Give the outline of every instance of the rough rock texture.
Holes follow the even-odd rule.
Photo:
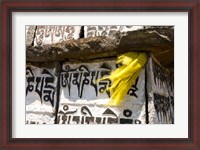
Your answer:
[[[147,70],[148,74],[147,79],[147,83],[148,103],[148,112],[149,124],[173,124],[174,122],[174,95],[173,82],[173,78],[170,79],[170,75],[169,72],[158,63],[155,58],[151,57],[149,57],[147,65]]]
[[[33,44],[34,38],[35,36],[36,26],[26,26],[26,46],[32,46]]]
[[[52,61],[81,60],[86,60],[107,57],[115,56],[122,53],[129,51],[141,51],[152,52],[161,64],[169,69],[173,72],[174,62],[174,28],[170,26],[171,27],[150,27],[143,29],[139,29],[134,31],[122,32],[119,31],[114,34],[110,36],[99,36],[79,39],[77,40],[72,39],[72,40],[62,42],[55,44],[39,46],[27,46],[26,55],[27,61],[36,62]]]
[[[62,25],[56,26],[52,26],[52,25],[50,26],[36,26],[36,28],[34,40],[34,46],[40,46],[48,44],[53,44],[58,43],[64,41],[66,41],[70,39],[78,39],[80,36],[81,26],[60,26]]]
[[[170,79],[169,72],[164,68],[149,54],[147,64],[141,72],[139,78],[129,91],[121,104],[117,107],[106,106],[109,100],[109,93],[104,90],[110,85],[110,81],[108,80],[101,81],[95,84],[98,79],[109,74],[111,70],[116,68],[116,59],[99,59],[76,62],[64,62],[61,70],[61,64],[57,62],[27,63],[26,68],[26,124],[106,124],[167,124],[174,123],[173,84],[171,84]]]
[[[170,26],[85,26],[83,31],[83,26],[26,26],[26,61],[28,62],[26,66],[26,124],[112,124],[114,123],[121,124],[125,123],[130,124],[165,124],[174,123],[173,83],[174,53],[174,28]],[[108,80],[100,82],[96,84],[96,80],[103,76],[108,75],[111,70],[116,68],[115,60],[117,55],[129,51],[143,51],[149,53],[148,58],[148,62],[142,71],[136,84],[132,86],[124,100],[119,107],[106,107],[110,94],[104,90],[111,84]]]
[[[146,26],[123,26],[111,25],[109,26],[84,26],[84,32],[85,38],[89,37],[104,36],[111,36],[115,34],[117,33],[115,32],[125,32],[137,30],[146,28],[144,27]]]
[[[96,82],[98,79],[109,74],[111,70],[116,68],[115,60],[106,60],[104,59],[102,60],[84,63],[79,63],[65,62],[62,67],[62,71],[60,77],[60,100],[57,121],[58,124],[126,124],[146,124],[146,118],[145,103],[146,105],[145,96],[145,69],[142,70],[136,83],[131,87],[123,101],[120,105],[116,107],[109,106],[105,105],[109,102],[109,93],[105,90],[110,86],[111,82],[108,80],[104,80],[97,83]]]
[[[57,94],[59,90],[58,85],[60,71],[61,67],[60,63],[56,62],[52,62],[44,63],[46,62],[42,63],[27,63],[26,66],[26,124],[54,124],[55,122],[56,115],[57,98]]]

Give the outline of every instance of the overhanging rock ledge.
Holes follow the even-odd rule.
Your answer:
[[[26,61],[33,62],[60,61],[75,60],[88,60],[100,58],[117,56],[119,54],[130,51],[140,51],[151,52],[158,60],[163,66],[169,70],[173,70],[174,62],[174,28],[172,27],[165,28],[159,27],[151,27],[151,28],[135,30],[136,31],[122,32],[117,32],[110,36],[100,36],[84,38],[80,38],[75,40],[74,39],[53,44],[48,44],[39,46],[27,45],[26,48]]]

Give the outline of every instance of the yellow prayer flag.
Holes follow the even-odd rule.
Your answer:
[[[122,64],[120,67],[112,71],[110,75],[108,77],[104,77],[101,79],[99,80],[110,79],[112,84],[107,90],[109,90],[111,94],[111,97],[109,103],[108,101],[108,106],[118,106],[124,98],[131,87],[135,82],[141,71],[143,66],[145,65],[147,58],[147,54],[142,52],[130,52],[123,54],[118,57],[117,62],[118,63]]]

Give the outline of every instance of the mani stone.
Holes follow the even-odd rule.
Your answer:
[[[53,44],[62,42],[67,41],[71,39],[79,39],[80,36],[81,26],[37,26],[37,27],[34,40],[34,46],[50,45]]]
[[[135,30],[144,29],[144,26],[116,26],[112,25],[114,26],[84,26],[84,32],[85,38],[89,37],[104,36],[111,36],[117,33],[118,32],[124,32],[133,31]]]
[[[33,43],[35,34],[36,26],[26,26],[26,46],[31,46]]]
[[[57,99],[58,87],[57,82],[58,84],[58,77],[60,72],[61,66],[58,62],[50,62],[52,63],[46,62],[48,63],[27,63],[26,66],[26,103],[26,124],[55,124]]]
[[[109,75],[110,71],[111,71],[117,67],[115,58],[114,60],[103,59],[94,61],[74,63],[70,62],[64,62],[62,66],[62,71],[60,75],[60,100],[57,118],[57,123],[60,124],[146,124],[145,101],[145,69],[142,70],[135,84],[131,87],[122,103],[116,107],[109,107],[106,105],[109,100],[109,93],[105,90],[110,86],[111,82],[109,80],[105,80],[97,82],[99,78]]]
[[[30,45],[26,47],[26,57],[27,61],[34,62],[59,61],[79,60],[83,60],[83,61],[109,57],[115,57],[121,54],[126,52],[135,51],[151,53],[155,56],[162,65],[173,73],[174,63],[174,26],[83,26],[78,26],[81,30],[81,38],[77,39],[76,38],[65,41],[63,38],[66,37],[64,33],[63,36],[60,36],[59,32],[55,36],[52,30],[56,28],[56,26],[42,26],[40,29],[38,25],[37,32],[35,35],[34,45]],[[79,29],[75,29],[75,31],[79,31]],[[63,31],[62,29],[57,31]],[[52,27],[53,29],[49,29]]]
[[[173,81],[171,80],[169,72],[159,64],[157,60],[153,57],[149,57],[147,65],[147,71],[148,73],[147,78],[147,82],[148,102],[148,112],[149,112],[148,116],[149,120],[149,124],[173,124],[174,122],[174,100],[173,96],[174,92],[173,85]]]

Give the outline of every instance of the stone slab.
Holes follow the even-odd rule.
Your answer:
[[[115,69],[117,65],[115,64],[116,60],[101,60],[97,61],[84,63],[75,63],[65,62],[62,66],[62,71],[60,77],[60,100],[58,114],[58,118],[57,123],[60,124],[114,124],[125,124],[123,123],[132,124],[145,124],[146,119],[145,106],[145,69],[142,70],[139,77],[137,81],[131,88],[127,94],[123,102],[119,106],[115,107],[109,107],[106,105],[109,100],[109,94],[104,90],[110,85],[110,81],[106,80],[96,83],[98,79],[109,74],[111,70]]]
[[[30,46],[33,45],[34,39],[36,28],[36,26],[32,26],[34,25],[30,26],[26,26],[25,28],[26,32],[26,46]]]
[[[113,25],[111,26],[84,26],[84,31],[85,31],[84,33],[86,34],[84,34],[86,38],[89,37],[104,36],[111,36],[117,33],[118,32],[125,32],[123,33],[130,31],[138,30],[140,29],[144,29],[144,26],[121,26]]]
[[[107,30],[105,36],[97,36],[103,34],[103,31],[96,35],[96,30],[103,26],[84,26],[85,38],[67,40],[60,43],[50,44],[44,45],[28,46],[26,48],[26,57],[27,61],[34,62],[58,61],[79,60],[83,60],[83,61],[103,58],[110,57],[115,57],[118,55],[126,52],[135,51],[152,53],[159,61],[164,67],[169,69],[173,74],[174,60],[174,26],[153,26],[155,27],[149,26],[130,26],[129,29],[126,25],[126,31],[125,29],[118,31],[118,28],[121,28],[123,26],[117,26],[111,30],[111,25]],[[83,37],[83,25],[81,28],[81,37]],[[87,28],[92,30],[88,30],[89,35],[87,37]],[[93,33],[93,27],[95,30]],[[41,35],[41,36],[43,40],[43,35]]]
[[[173,85],[173,81],[171,80],[169,72],[164,68],[160,65],[154,57],[149,57],[147,66],[148,78],[147,82],[148,98],[149,123],[152,124],[173,124],[174,122],[174,100],[173,96],[174,92]]]
[[[57,99],[58,87],[57,82],[58,84],[58,78],[61,67],[59,63],[58,62],[54,62],[52,63],[49,62],[45,63],[27,63],[26,66],[26,124],[55,124]]]
[[[73,39],[78,39],[80,36],[81,26],[37,26],[35,39],[34,40],[34,46],[50,45],[52,44],[59,43],[65,41],[67,41]]]

